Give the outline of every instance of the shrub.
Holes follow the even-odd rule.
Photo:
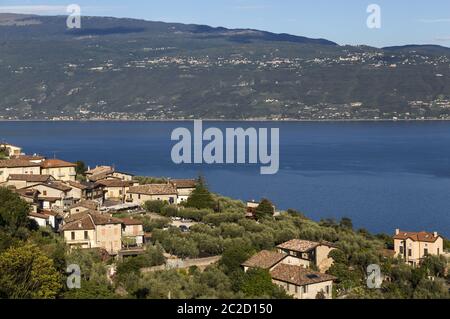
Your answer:
[[[153,200],[151,201],[146,201],[144,204],[144,209],[148,211],[149,212],[157,213],[160,214],[163,207],[167,205],[167,202],[162,201],[158,200]]]

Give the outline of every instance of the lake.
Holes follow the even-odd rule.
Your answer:
[[[412,231],[438,231],[448,237],[450,232],[450,122],[208,122],[203,125],[222,128],[249,127],[280,128],[280,169],[277,175],[259,175],[259,165],[175,165],[171,159],[171,148],[176,143],[170,140],[171,131],[178,127],[192,127],[192,122],[0,122],[0,139],[22,146],[27,154],[36,153],[50,157],[56,157],[70,161],[83,160],[89,165],[112,164],[118,169],[140,175],[187,178],[203,174],[212,190],[227,196],[244,200],[267,197],[280,209],[294,208],[313,219],[351,217],[356,227],[363,227],[373,232],[393,233],[396,228]]]

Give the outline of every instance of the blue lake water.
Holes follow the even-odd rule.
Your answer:
[[[395,123],[349,122],[316,123],[270,122],[207,122],[203,126],[228,127],[278,127],[280,131],[280,172],[275,175],[259,175],[259,166],[251,165],[174,165],[171,159],[171,148],[175,143],[170,140],[171,131],[177,127],[193,127],[190,122],[0,122],[0,139],[23,146],[26,153],[34,153],[73,161],[83,160],[92,167],[96,164],[114,164],[118,169],[140,175],[163,176],[177,178],[194,177],[201,173],[205,175],[212,191],[243,200],[268,197],[281,209],[296,208],[312,219],[351,217],[356,227],[364,227],[371,231],[392,233],[395,228],[414,231],[438,231],[449,237],[450,232],[450,122],[399,122]]]

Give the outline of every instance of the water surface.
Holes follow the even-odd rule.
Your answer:
[[[450,122],[398,122],[394,123],[354,122],[306,123],[288,122],[210,122],[204,126],[231,127],[280,127],[280,170],[277,175],[263,176],[259,175],[259,166],[245,165],[223,165],[219,166],[199,165],[176,165],[171,162],[170,152],[174,143],[169,139],[173,129],[181,126],[192,127],[192,123],[176,122],[0,122],[0,139],[23,146],[25,151],[72,161],[81,160],[92,166],[96,164],[114,164],[118,169],[139,175],[162,176],[177,178],[193,177],[201,173],[205,175],[212,190],[228,196],[245,200],[250,199],[270,198],[280,209],[295,208],[316,220],[346,216],[352,218],[356,227],[363,227],[375,232],[393,232],[395,228],[414,231],[438,231],[450,236]]]

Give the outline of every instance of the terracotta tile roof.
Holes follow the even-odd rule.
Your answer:
[[[34,189],[16,189],[12,191],[18,194],[23,197],[31,198],[33,199],[39,195],[39,191],[38,191]]]
[[[47,219],[45,220],[49,219],[49,216],[44,214],[31,212],[28,214],[31,218],[32,217],[44,219]]]
[[[78,220],[85,218],[85,216],[89,216],[89,217],[93,222],[96,225],[118,224],[122,224],[122,220],[112,217],[108,215],[103,215],[96,211],[89,210],[89,211],[78,213],[71,216],[65,219],[66,224],[67,223],[71,223]]]
[[[41,163],[40,164],[42,168],[53,168],[72,167],[76,167],[76,164],[61,160],[57,159],[48,159]]]
[[[61,199],[58,197],[49,197],[39,196],[38,199],[44,201],[52,202],[53,203]]]
[[[131,218],[121,218],[123,224],[126,225],[143,225],[143,222],[139,220]]]
[[[71,209],[78,207],[82,207],[86,208],[90,210],[97,210],[99,206],[99,203],[95,201],[88,200],[84,200],[70,206],[70,210]]]
[[[143,185],[131,187],[128,191],[128,193],[147,195],[176,195],[177,193],[176,189],[175,188],[172,184],[146,184],[148,185]]]
[[[85,174],[90,175],[102,174],[107,173],[113,173],[114,171],[112,167],[110,166],[98,166],[93,169],[91,169],[85,172]]]
[[[12,159],[17,159],[21,160],[34,161],[32,160],[38,161],[45,160],[45,157],[36,155],[13,155],[9,157]]]
[[[273,279],[288,283],[295,284],[293,285],[301,286],[324,282],[328,281],[332,281],[336,279],[336,277],[307,269],[300,266],[284,264],[280,263],[270,272]]]
[[[174,180],[169,181],[177,187],[175,188],[195,188],[197,184],[197,180],[193,179],[172,179]]]
[[[121,180],[120,178],[112,176],[111,174],[107,173],[102,173],[100,174],[90,175],[86,177],[90,180],[90,181],[95,182],[103,180],[110,179]]]
[[[421,232],[412,232],[398,231],[400,232],[393,237],[394,239],[405,240],[409,238],[410,239],[414,241],[429,242],[435,242],[438,238],[442,237],[439,235],[435,236],[435,235],[436,234],[423,231]]]
[[[133,182],[120,180],[121,179],[105,179],[97,182],[97,183],[106,187],[129,187],[133,185]]]
[[[34,163],[26,160],[16,159],[11,159],[9,160],[0,160],[0,168],[8,168],[27,167],[40,167],[40,164],[38,163]]]
[[[287,256],[287,254],[271,251],[264,250],[253,256],[242,264],[242,266],[250,267],[255,268],[269,269],[278,263],[282,260]]]
[[[307,252],[315,248],[321,244],[317,242],[308,241],[306,240],[294,239],[287,242],[281,244],[277,246],[277,248],[289,250],[299,252]]]
[[[95,226],[90,216],[88,215],[83,215],[85,216],[80,216],[80,218],[67,223],[63,226],[62,225],[61,231],[65,231],[84,230],[94,230]]]
[[[102,215],[98,213],[92,213],[92,212],[88,214],[92,217],[92,218],[96,226],[97,225],[118,224],[122,224],[122,220],[106,215]]]
[[[28,174],[10,174],[8,178],[8,180],[24,181],[29,182],[46,182],[54,178],[50,175],[46,175]]]
[[[51,181],[47,183],[41,183],[33,186],[31,187],[44,186],[54,189],[59,190],[65,192],[69,192],[72,188],[69,186],[61,182],[55,181]]]
[[[61,215],[57,212],[52,211],[48,210],[42,210],[40,213],[44,215],[51,216],[58,216]]]
[[[89,182],[68,181],[64,183],[66,183],[72,187],[83,190],[87,190],[94,189],[102,186],[100,185],[95,183]]]

